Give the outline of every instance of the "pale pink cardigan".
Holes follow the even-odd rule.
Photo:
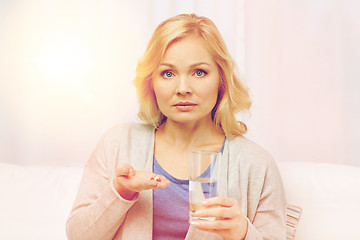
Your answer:
[[[152,171],[154,142],[154,128],[147,125],[131,123],[119,126],[108,131],[99,143],[85,167],[79,190],[66,225],[68,240],[85,240],[89,239],[104,240],[108,239],[143,240],[152,239],[153,206],[153,199],[151,190],[141,192],[131,201],[124,200],[115,190],[112,183],[116,162],[128,162],[136,169]],[[246,240],[261,239],[286,239],[285,218],[286,201],[280,175],[277,166],[269,154],[257,145],[242,136],[232,139],[226,139],[222,159],[222,173],[223,181],[219,183],[222,194],[237,199],[243,214],[248,218],[249,226]],[[222,238],[216,234],[205,232],[190,226],[186,239],[196,239],[213,240]]]

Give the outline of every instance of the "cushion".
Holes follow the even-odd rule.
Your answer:
[[[337,164],[308,162],[280,162],[279,167],[282,176],[288,203],[302,207],[302,213],[297,228],[295,236],[295,240],[344,239],[350,240],[360,239],[360,229],[358,221],[360,214],[360,168],[358,167]]]
[[[22,166],[0,163],[0,190],[1,194],[0,201],[0,239],[49,239],[62,240],[66,239],[65,227],[66,221],[71,209],[79,184],[82,171],[80,168],[53,167],[41,166]]]

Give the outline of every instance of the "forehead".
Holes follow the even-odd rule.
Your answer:
[[[194,36],[190,36],[192,37],[187,37],[176,41],[171,44],[167,49],[162,60],[162,63],[175,62],[192,64],[195,62],[206,62],[210,64],[215,64],[212,57],[207,49],[205,44],[202,40]]]

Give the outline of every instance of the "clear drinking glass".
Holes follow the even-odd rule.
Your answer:
[[[190,167],[189,190],[189,222],[191,223],[195,220],[201,219],[202,220],[215,220],[215,217],[199,218],[194,216],[194,214],[197,210],[201,210],[203,207],[201,203],[206,199],[218,196],[218,185],[220,173],[220,153],[216,151],[202,150],[192,150],[190,154]]]

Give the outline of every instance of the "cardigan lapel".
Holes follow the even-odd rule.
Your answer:
[[[228,138],[225,139],[224,148],[222,154],[220,154],[220,162],[221,160],[220,167],[220,178],[218,183],[219,193],[220,196],[228,196],[228,172],[229,166],[228,168],[229,162],[228,164],[229,158],[229,145]]]
[[[148,190],[140,192],[138,201],[129,209],[126,218],[124,222],[123,237],[122,239],[131,239],[148,240],[152,239],[153,231],[153,190]],[[137,159],[136,163],[140,164],[136,167],[139,167],[147,171],[153,171],[154,130],[149,130],[153,132],[148,132],[142,137],[146,139],[148,143],[146,147],[142,146],[138,147],[139,151],[137,155]]]
[[[219,240],[223,239],[220,235],[213,233],[208,232],[197,229],[191,225],[190,226],[186,236],[185,240],[204,239],[209,240]]]

